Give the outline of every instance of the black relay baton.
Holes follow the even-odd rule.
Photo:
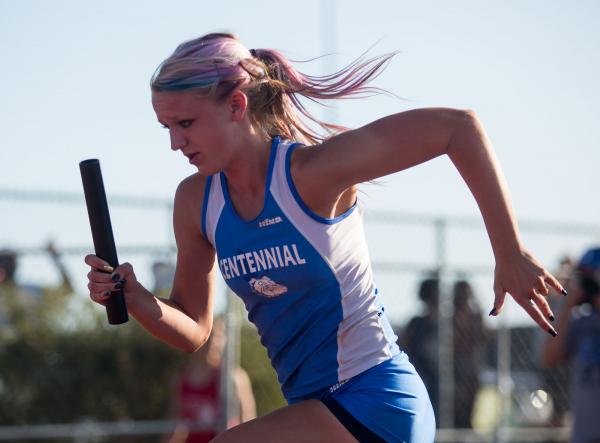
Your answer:
[[[79,162],[84,192],[96,255],[107,262],[114,268],[119,266],[108,206],[99,161],[95,159],[89,159]],[[123,289],[112,292],[105,305],[109,323],[114,325],[128,322],[128,316]]]

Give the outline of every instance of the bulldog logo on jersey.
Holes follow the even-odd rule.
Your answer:
[[[253,291],[267,297],[274,297],[279,296],[287,292],[288,288],[285,286],[277,283],[272,280],[266,276],[264,276],[259,279],[252,278],[248,281]]]

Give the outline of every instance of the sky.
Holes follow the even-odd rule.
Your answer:
[[[600,3],[593,1],[373,1],[330,0],[235,2],[165,1],[0,1],[1,98],[0,103],[0,245],[18,249],[38,248],[51,238],[62,248],[91,248],[89,226],[83,205],[6,199],[6,190],[82,193],[78,162],[88,158],[100,158],[109,200],[115,196],[138,196],[171,200],[178,182],[195,171],[181,154],[170,152],[168,134],[157,122],[150,104],[149,79],[158,64],[181,42],[214,31],[233,31],[250,48],[274,48],[299,61],[330,53],[335,55],[297,66],[300,71],[320,75],[340,68],[368,50],[371,55],[400,51],[374,84],[400,97],[383,96],[335,103],[335,110],[312,108],[316,115],[349,127],[358,127],[386,115],[421,107],[440,106],[475,110],[485,126],[508,181],[517,218],[523,222],[584,224],[593,228],[580,235],[561,228],[552,232],[527,229],[522,232],[527,245],[548,267],[554,267],[562,254],[576,255],[599,238],[600,205],[595,194],[600,157],[599,108]],[[476,203],[446,156],[362,187],[367,215],[367,234],[373,260],[428,264],[435,258],[435,236],[430,226],[380,224],[377,211],[480,219]],[[487,267],[489,274],[471,274],[485,312],[491,308],[492,251],[481,225],[474,229],[452,225],[446,236],[445,252],[448,262],[465,267]],[[169,211],[110,205],[117,245],[165,245],[172,242]],[[380,281],[390,316],[400,322],[419,310],[414,291],[418,273],[392,275],[381,272]],[[18,277],[24,281],[51,281],[55,276],[45,257],[33,255],[23,257]],[[79,255],[65,258],[80,293],[85,295],[85,268]],[[139,263],[140,278],[150,283],[149,256],[121,254],[120,259]],[[516,322],[524,319],[513,309]]]

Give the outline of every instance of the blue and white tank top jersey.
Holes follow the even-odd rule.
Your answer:
[[[254,220],[245,221],[237,214],[229,197],[225,174],[219,173],[207,178],[202,218],[202,229],[205,236],[215,248],[221,273],[227,284],[244,301],[250,321],[256,325],[261,340],[276,371],[284,395],[289,402],[297,401],[310,394],[348,379],[400,353],[394,334],[378,300],[364,234],[362,218],[356,204],[341,216],[332,219],[319,217],[304,205],[291,179],[290,168],[291,153],[299,144],[274,138],[271,147],[263,210]]]

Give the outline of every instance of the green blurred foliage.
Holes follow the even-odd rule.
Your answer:
[[[60,327],[60,313],[55,306],[65,306],[68,295],[62,294],[63,301],[46,294],[26,309],[22,306],[8,310],[8,321],[3,324],[0,350],[0,424],[7,425],[78,422],[83,420],[106,421],[134,419],[138,420],[164,418],[168,409],[170,380],[172,373],[182,365],[187,355],[152,338],[134,321],[117,327],[107,325],[104,312],[91,308],[96,312],[85,316],[95,319],[87,327],[67,330]],[[7,297],[6,291],[0,291],[2,296]]]
[[[89,301],[86,297],[74,295],[66,288],[46,288],[33,295],[13,285],[3,284],[0,288],[0,425],[24,425],[58,423],[75,423],[92,421],[149,420],[167,418],[172,394],[170,383],[174,374],[183,367],[190,355],[172,348],[152,337],[133,319],[124,325],[108,326],[105,310]],[[242,327],[241,342],[241,365],[249,374],[256,399],[258,416],[285,405],[275,374],[253,325],[247,323]],[[158,436],[127,437],[127,441],[153,442],[160,441]],[[101,438],[103,442],[120,440]]]

